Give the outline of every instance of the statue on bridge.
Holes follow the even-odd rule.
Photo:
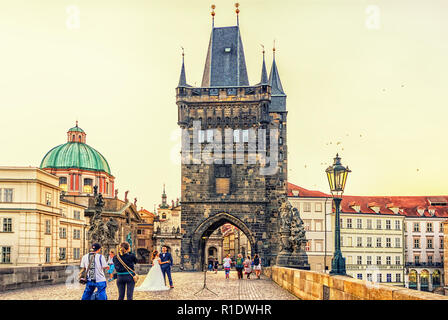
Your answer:
[[[285,195],[280,198],[279,205],[280,220],[279,227],[280,251],[277,256],[276,264],[280,266],[296,267],[297,268],[309,269],[308,259],[305,250],[306,241],[304,225],[297,208],[293,208]]]
[[[111,218],[105,224],[102,214],[105,202],[101,193],[98,193],[98,187],[94,185],[94,206],[95,204],[93,215],[90,220],[90,224],[87,235],[88,240],[90,245],[94,243],[100,243],[103,248],[104,248],[104,252],[109,252],[109,250],[113,249],[119,244],[116,240],[116,233],[119,227],[117,221]]]

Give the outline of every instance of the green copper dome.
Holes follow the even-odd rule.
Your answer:
[[[101,172],[105,172],[111,175],[110,168],[104,156],[96,150],[85,143],[85,137],[86,135],[84,131],[76,125],[77,126],[68,130],[68,142],[64,144],[55,147],[48,152],[44,157],[40,165],[41,169],[47,168],[58,169],[69,169],[73,168]],[[75,131],[81,133],[78,135],[71,135]]]
[[[100,171],[105,172],[111,175],[110,168],[106,160],[98,151],[86,144],[78,142],[70,142],[57,146],[49,151],[44,157],[39,168],[51,168],[62,169],[75,168],[94,171]]]

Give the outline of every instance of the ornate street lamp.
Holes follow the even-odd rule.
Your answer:
[[[331,192],[335,206],[335,248],[334,255],[332,261],[332,268],[329,274],[342,275],[346,275],[345,259],[342,255],[340,247],[340,204],[342,200],[342,194],[343,194],[347,178],[349,172],[351,172],[348,167],[344,167],[341,163],[341,159],[337,154],[334,160],[333,165],[327,168],[326,171],[327,176]]]

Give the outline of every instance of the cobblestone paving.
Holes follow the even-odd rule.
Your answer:
[[[168,291],[160,292],[134,292],[134,299],[137,300],[297,300],[297,298],[279,286],[268,278],[263,275],[260,280],[254,278],[249,279],[237,280],[237,272],[231,272],[229,280],[225,280],[224,271],[220,271],[216,274],[212,272],[207,272],[207,287],[217,295],[205,290],[196,293],[203,288],[204,278],[204,273],[196,272],[178,272],[172,273],[173,280],[175,288]],[[79,300],[85,287],[77,284],[67,286],[64,284],[16,290],[0,293],[0,300]],[[107,291],[108,299],[113,300],[117,299],[118,291],[115,281],[108,284]],[[137,285],[143,282],[145,277],[141,276]]]

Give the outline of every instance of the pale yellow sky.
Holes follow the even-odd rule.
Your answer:
[[[261,44],[266,45],[268,72],[273,58],[270,50],[274,37],[277,44],[277,61],[283,86],[287,94],[289,163],[289,181],[304,187],[329,192],[324,170],[337,151],[353,171],[348,179],[346,192],[355,195],[409,195],[448,194],[448,171],[444,170],[448,153],[445,144],[448,97],[448,21],[446,15],[448,4],[445,0],[293,0],[289,1],[241,0],[240,23],[250,84],[259,82],[261,63]],[[0,0],[0,139],[2,153],[0,165],[38,165],[48,149],[66,142],[66,132],[77,120],[87,134],[87,143],[101,152],[109,162],[122,198],[126,190],[149,210],[160,202],[161,185],[165,182],[169,200],[180,195],[180,166],[169,160],[177,142],[171,139],[177,127],[177,109],[174,96],[181,65],[181,45],[185,48],[187,80],[191,85],[200,85],[211,28],[210,5],[216,3],[215,26],[227,26],[236,24],[233,1],[225,0],[210,1],[92,0]],[[67,28],[69,6],[76,6],[80,12],[79,29]],[[368,29],[365,21],[379,8],[379,29]]]

